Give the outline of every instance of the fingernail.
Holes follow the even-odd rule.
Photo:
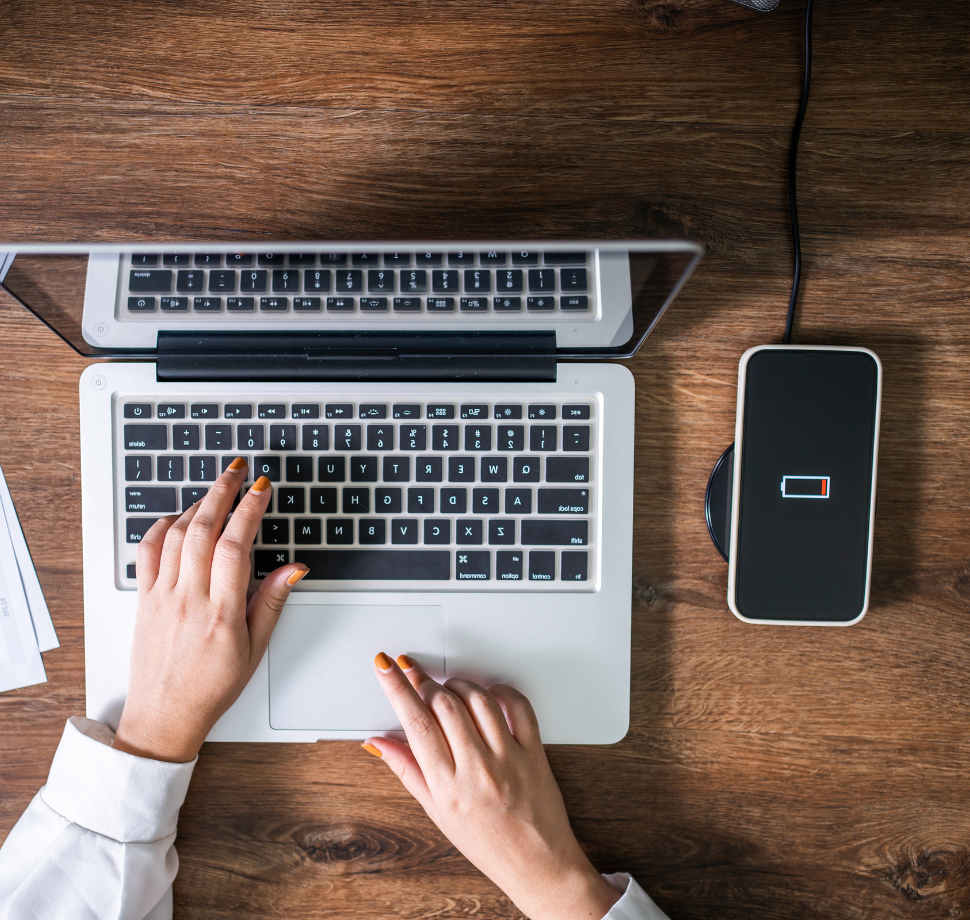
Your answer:
[[[397,662],[399,666],[403,671],[407,671],[411,669],[415,666],[415,662],[406,655],[402,654],[397,657]]]
[[[370,754],[378,758],[382,758],[382,752],[375,746],[369,743],[364,743],[360,746]]]
[[[248,465],[246,459],[243,457],[236,457],[228,467],[229,470],[235,471],[239,471],[246,468]]]
[[[287,580],[287,584],[292,586],[296,584],[303,578],[308,574],[309,570],[308,568],[301,571],[297,571],[291,574],[291,575]]]
[[[385,653],[381,652],[375,656],[375,664],[380,671],[385,674],[391,671],[393,664],[390,658]]]
[[[271,484],[269,479],[265,476],[260,476],[253,485],[250,490],[255,494],[260,494],[270,488]]]

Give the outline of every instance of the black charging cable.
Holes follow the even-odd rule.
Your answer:
[[[791,224],[794,253],[794,274],[783,343],[790,344],[794,317],[801,279],[801,250],[797,211],[797,194],[796,185],[797,155],[801,131],[808,105],[811,77],[811,28],[813,4],[814,0],[807,0],[805,16],[805,53],[803,91],[791,141],[789,165],[789,197]]]

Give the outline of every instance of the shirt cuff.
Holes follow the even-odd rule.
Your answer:
[[[123,843],[150,843],[175,833],[179,810],[184,800],[197,758],[187,764],[175,764],[143,758],[112,748],[113,733],[101,723],[82,717],[74,717],[68,720],[52,763],[47,783],[40,793],[47,805],[67,820],[93,832]]]
[[[623,892],[622,896],[605,916],[602,920],[668,920],[667,916],[628,873],[615,873],[610,875],[603,874],[603,878],[619,891]]]

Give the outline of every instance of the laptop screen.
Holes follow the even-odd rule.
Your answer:
[[[485,242],[433,242],[286,243],[247,248],[234,244],[166,243],[123,247],[101,244],[9,246],[14,255],[2,283],[6,290],[80,353],[93,357],[154,357],[163,338],[189,333],[209,336],[285,334],[293,341],[325,332],[367,338],[397,336],[476,338],[498,352],[524,337],[555,344],[556,358],[625,358],[635,353],[686,280],[700,256],[700,247],[688,242]]]

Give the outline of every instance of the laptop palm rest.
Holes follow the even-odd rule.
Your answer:
[[[417,660],[430,674],[440,680],[444,672],[445,634],[444,607],[436,606],[337,605],[287,603],[269,645],[269,722],[273,729],[379,732],[402,728],[375,676],[373,659],[380,650],[394,657],[404,652]]]

